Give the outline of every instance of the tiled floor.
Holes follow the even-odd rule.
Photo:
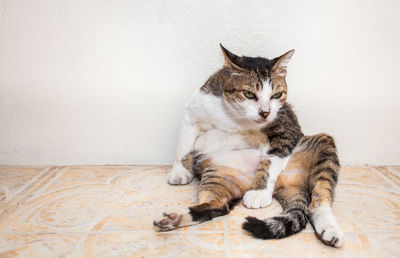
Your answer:
[[[165,233],[156,233],[152,231],[152,222],[162,211],[181,210],[195,202],[197,181],[185,186],[170,186],[165,182],[169,166],[90,166],[44,167],[0,166],[0,257],[50,257],[58,256],[85,257],[222,257],[284,257],[288,256],[301,257],[400,257],[400,167],[343,167],[333,208],[340,225],[345,232],[345,244],[341,249],[335,249],[324,245],[316,238],[310,225],[302,232],[286,239],[267,241],[255,239],[243,232],[240,226],[245,216],[252,215],[262,218],[280,213],[280,206],[274,201],[272,206],[258,210],[248,210],[240,204],[227,216],[218,218],[200,225]]]

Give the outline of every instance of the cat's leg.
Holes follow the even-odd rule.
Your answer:
[[[241,227],[246,230],[256,237],[264,239],[274,239],[283,238],[299,232],[305,228],[307,223],[307,209],[309,201],[309,194],[306,186],[306,178],[307,172],[300,166],[294,162],[280,174],[277,180],[274,196],[280,203],[282,206],[283,210],[282,214],[262,220],[254,217],[246,217],[247,221]]]
[[[195,221],[189,212],[181,214],[174,212],[170,212],[172,213],[163,213],[161,217],[153,221],[153,227],[154,231],[161,232],[169,231],[174,230],[178,228],[186,227],[196,225],[201,223],[205,221]]]
[[[193,173],[187,169],[183,166],[182,161],[186,155],[192,151],[195,141],[198,135],[199,131],[196,125],[191,122],[188,114],[186,112],[181,128],[178,145],[176,157],[171,171],[168,176],[168,183],[174,185],[180,185],[187,184],[191,182],[193,178]]]
[[[312,223],[316,233],[323,243],[336,247],[340,247],[343,245],[344,235],[340,228],[332,211],[331,207],[334,195],[335,188],[337,181],[340,167],[335,144],[333,138],[325,134],[318,134],[320,135],[310,136],[308,140],[315,152],[315,161],[311,167],[309,183],[310,185],[311,199],[311,203],[308,210],[310,222]]]
[[[274,155],[270,155],[263,158],[257,170],[256,177],[252,190],[246,192],[243,198],[243,204],[248,208],[260,208],[268,206],[272,203],[272,196],[274,191],[275,185],[277,178],[282,170],[285,166],[290,156],[282,158],[278,156]]]
[[[189,211],[183,214],[179,214],[174,212],[168,214],[164,213],[162,217],[154,221],[154,230],[159,231],[169,231],[177,228],[195,225],[214,218],[214,217],[221,216],[228,214],[231,209],[249,188],[252,184],[253,178],[235,168],[214,166],[206,169],[202,174],[201,181],[200,180],[198,199],[200,204],[189,207]],[[205,162],[202,162],[202,166],[204,166]]]
[[[155,232],[156,231],[170,231],[178,228],[191,226],[196,225],[209,220],[213,219],[214,217],[221,216],[228,214],[230,210],[230,207],[233,207],[239,199],[229,201],[221,198],[219,198],[216,196],[214,191],[203,191],[199,193],[199,202],[200,204],[189,207],[189,212],[181,214],[175,212],[167,213],[163,213],[162,217],[157,220],[153,222]]]

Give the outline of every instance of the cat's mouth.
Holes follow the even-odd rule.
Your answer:
[[[257,119],[259,120],[255,120],[255,123],[260,124],[258,125],[263,124],[268,121],[265,119]]]

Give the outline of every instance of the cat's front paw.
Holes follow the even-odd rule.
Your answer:
[[[191,182],[193,178],[193,174],[182,166],[178,166],[180,167],[174,167],[170,172],[168,176],[168,183],[172,185],[182,185],[187,184]]]
[[[254,209],[261,208],[271,205],[272,201],[272,195],[268,190],[264,189],[262,190],[250,190],[246,192],[243,198],[243,203],[245,207]]]

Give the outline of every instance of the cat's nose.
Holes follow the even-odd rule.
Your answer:
[[[259,114],[263,119],[267,118],[270,113],[271,112],[264,112],[262,110]]]

